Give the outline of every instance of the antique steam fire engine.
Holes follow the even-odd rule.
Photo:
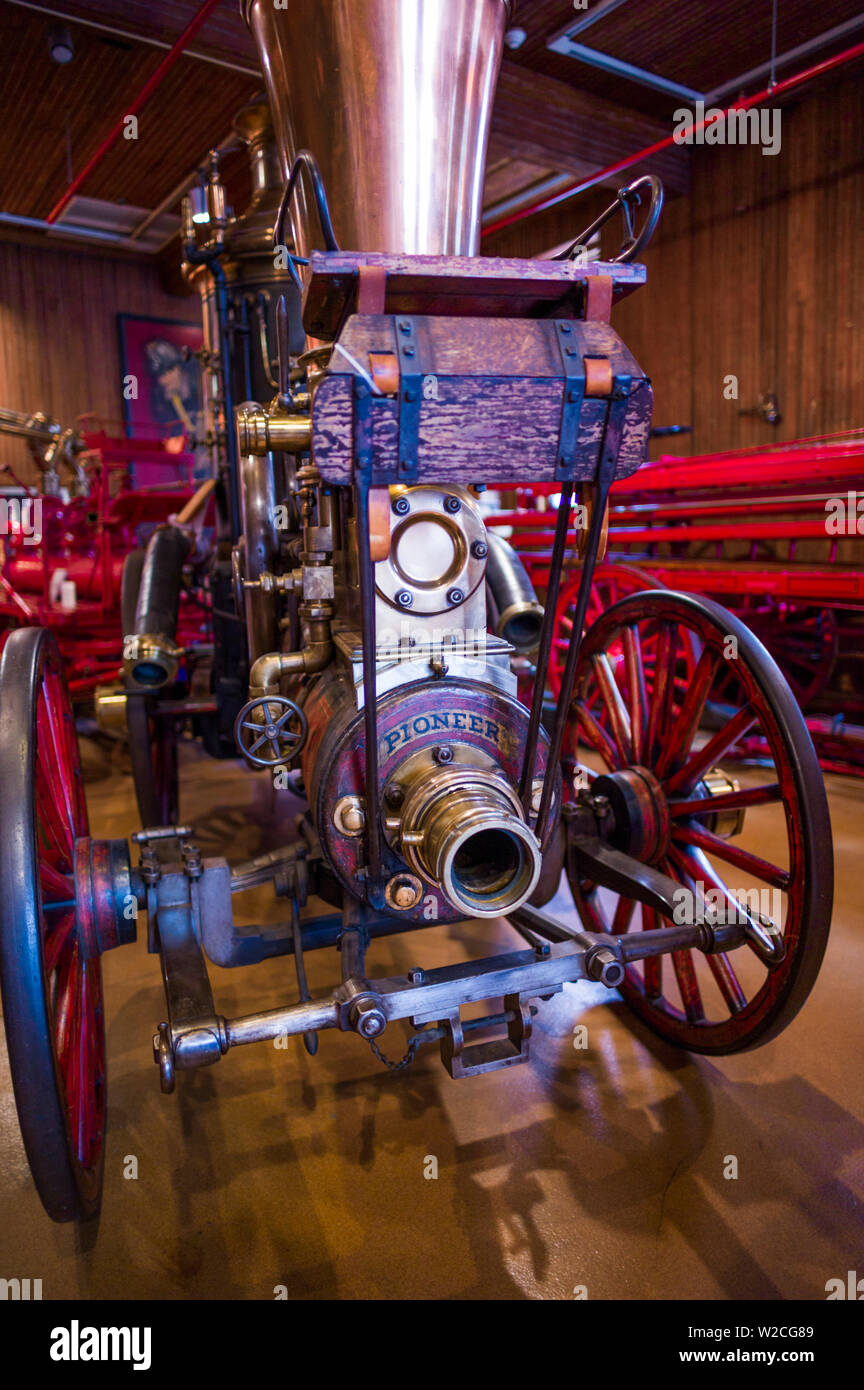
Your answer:
[[[799,711],[778,668],[745,626],[713,602],[664,590],[623,599],[582,634],[610,485],[644,462],[651,417],[651,384],[609,323],[611,306],[646,278],[635,258],[655,226],[663,191],[648,178],[619,193],[628,238],[614,262],[487,260],[475,255],[487,133],[507,10],[506,0],[393,5],[381,0],[291,0],[287,8],[246,0],[245,15],[258,44],[286,182],[273,233],[293,279],[301,286],[305,351],[292,357],[286,306],[278,314],[279,365],[276,397],[237,409],[239,532],[232,544],[236,598],[244,617],[250,685],[234,729],[246,762],[271,776],[298,766],[308,802],[299,840],[245,865],[202,856],[187,825],[146,825],[135,837],[141,861],[133,867],[126,843],[89,838],[75,740],[52,642],[40,632],[15,633],[3,653],[0,770],[17,833],[2,835],[2,973],[9,1048],[22,1127],[39,1194],[57,1220],[90,1214],[98,1207],[105,1124],[100,954],[135,937],[136,908],[147,913],[149,949],[160,952],[168,1009],[154,1041],[163,1090],[173,1090],[176,1071],[215,1063],[237,1045],[294,1034],[314,1053],[322,1029],[353,1031],[379,1051],[399,1020],[411,1021],[406,1061],[431,1040],[454,1078],[526,1061],[536,1001],[586,978],[618,990],[650,1029],[685,1048],[722,1055],[775,1037],[804,1003],[825,950],[832,896],[830,829],[822,779]],[[367,947],[376,936],[494,916],[513,927],[519,947],[487,959],[381,979],[366,970]],[[560,492],[544,614],[508,545],[485,529],[477,490],[528,478]],[[229,1019],[217,1012],[204,959],[231,967],[281,954],[295,955],[299,1001],[265,1012]],[[158,687],[171,665],[178,565],[142,583],[128,677]],[[544,710],[555,609],[575,501],[584,517],[579,594],[554,709]],[[269,881],[291,908],[281,929],[235,927],[234,894]],[[303,953],[337,944],[342,980],[326,997],[309,998]],[[520,702],[510,664],[514,649],[536,649],[532,707]],[[718,723],[710,693],[735,660],[737,700]],[[740,761],[739,743],[756,729],[768,751],[757,768]],[[565,875],[573,899],[570,913],[545,912]],[[313,894],[335,910],[317,918],[305,908]],[[463,1019],[463,1006],[486,1003],[484,1017]]]

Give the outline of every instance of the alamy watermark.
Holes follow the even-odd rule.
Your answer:
[[[676,144],[725,145],[760,145],[763,156],[780,154],[781,145],[781,111],[778,107],[745,110],[737,107],[726,111],[719,108],[706,108],[704,100],[696,100],[694,111],[689,108],[678,108],[673,115],[673,139]]]
[[[0,497],[0,536],[20,536],[24,545],[39,545],[43,539],[42,524],[42,499],[38,497]]]
[[[455,658],[479,670],[486,669],[488,649],[488,631],[484,628],[465,627],[439,628],[428,631],[422,626],[405,619],[397,626],[381,627],[377,634],[377,655],[379,659],[437,661],[445,664]]]
[[[706,922],[706,911],[713,925],[741,925],[751,920],[759,921],[769,933],[778,934],[782,931],[778,925],[782,912],[782,897],[779,889],[766,887],[735,890],[722,890],[709,887],[698,881],[692,889],[683,885],[673,892],[673,922],[677,925]]]
[[[826,500],[825,505],[826,518],[825,528],[828,535],[864,535],[864,494],[859,494],[853,490],[848,490],[846,497],[833,497]]]

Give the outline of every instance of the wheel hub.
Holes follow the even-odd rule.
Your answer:
[[[649,770],[641,766],[634,766],[623,770],[597,777],[591,787],[592,800],[604,796],[611,807],[614,825],[609,840],[613,847],[646,863],[658,863],[668,853],[670,824],[667,800],[659,782]]]
[[[125,840],[98,840],[82,836],[75,841],[74,873],[76,914],[83,953],[87,959],[92,959],[108,950],[135,941],[137,929],[137,902],[131,886],[131,870],[128,846]]]

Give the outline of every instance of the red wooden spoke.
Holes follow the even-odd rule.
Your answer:
[[[704,1022],[705,1014],[692,957],[690,951],[677,951],[672,953],[672,960],[678,986],[687,1019],[692,1023]]]
[[[639,640],[638,628],[626,627],[622,635],[625,658],[625,669],[628,695],[633,759],[637,765],[641,764],[643,757],[643,738],[646,719],[647,702],[645,690],[645,680],[641,646]]]
[[[673,966],[685,1014],[689,1022],[698,1023],[704,1021],[705,1013],[690,951],[676,951],[671,953]],[[662,872],[669,874],[671,867],[668,860],[664,859],[659,866]]]
[[[61,872],[71,872],[73,860],[73,837],[69,824],[63,820],[55,799],[54,790],[47,778],[41,760],[37,763],[36,778],[37,808],[37,822],[45,837],[53,866]]]
[[[694,845],[703,850],[718,857],[758,879],[784,891],[788,891],[791,882],[789,872],[721,838],[706,828],[682,825],[675,823],[671,832],[675,841]]]
[[[64,950],[73,938],[77,926],[74,910],[56,914],[57,921],[50,923],[43,949],[46,975],[50,975],[57,965]]]
[[[782,801],[782,790],[777,782],[753,788],[744,788],[715,796],[700,797],[679,801],[671,800],[668,804],[670,817],[674,819],[688,818],[696,815],[717,812],[728,809],[741,809],[753,806]]]
[[[623,766],[632,762],[630,721],[628,712],[617,685],[606,655],[602,654],[592,657],[592,665],[603,702],[612,737]]]
[[[79,830],[79,818],[78,791],[74,772],[75,764],[74,750],[70,742],[70,733],[63,710],[62,693],[57,689],[56,677],[47,671],[37,709],[37,747],[41,748],[42,760],[49,754],[49,746],[53,753],[52,782],[56,777],[56,789],[62,796],[62,802],[57,802],[61,809],[65,808],[68,822],[74,833]]]
[[[79,969],[79,949],[77,939],[70,950],[62,958],[58,974],[54,1022],[57,1055],[61,1070],[65,1074],[74,1025],[75,999]]]
[[[719,953],[706,955],[706,961],[731,1014],[739,1013],[746,1005],[747,998],[740,984],[727,954]],[[683,884],[691,888],[697,883],[693,870],[696,866],[673,845],[670,849],[669,863],[672,874]]]
[[[38,753],[45,785],[48,789],[59,820],[74,831],[75,821],[75,798],[69,775],[69,769],[65,762],[65,753],[58,739],[58,732],[51,718],[49,706],[40,701],[37,711],[37,729]]]
[[[664,782],[667,797],[673,795],[676,791],[688,789],[712,766],[718,763],[729,748],[733,746],[757,721],[757,715],[748,704],[739,709],[725,726],[721,729],[675,773]]]
[[[668,677],[661,714],[660,734],[664,741],[674,722],[676,703],[680,706],[688,687],[686,644],[686,635],[678,625],[672,625],[670,632],[670,643]],[[686,670],[681,674],[678,669],[682,662]],[[662,752],[662,746],[657,752]]]
[[[74,897],[74,881],[71,875],[63,874],[44,858],[40,861],[39,870],[39,876],[44,905],[49,905],[53,902],[64,902]]]
[[[71,828],[76,836],[88,833],[87,812],[79,761],[77,742],[73,718],[66,691],[60,676],[49,670],[45,677],[45,691],[51,726],[56,734],[55,742],[58,748],[58,760],[62,759],[64,782],[69,791],[72,810]]]
[[[655,768],[655,775],[662,780],[676,762],[686,757],[690,750],[716,670],[716,656],[710,647],[704,647],[691,680],[684,696],[677,716],[663,746]]]
[[[745,905],[733,896],[731,891],[714,866],[700,848],[691,845],[689,851],[678,850],[678,854],[684,854],[690,862],[696,865],[703,879],[713,888],[723,895],[729,908],[733,911],[739,913],[744,912],[751,915]],[[747,938],[746,943],[763,965],[756,945],[751,939]],[[673,845],[672,852],[676,852]]]
[[[670,677],[669,664],[671,641],[671,631],[668,623],[664,623],[660,628],[653,670],[653,686],[651,693],[649,715],[645,744],[645,760],[649,766],[653,765],[658,738],[668,682]]]
[[[604,933],[608,930],[604,921],[591,900],[591,894],[587,896],[577,878],[571,886],[571,890],[578,913],[583,922],[587,919],[591,922],[590,929],[598,933]]]
[[[747,997],[743,990],[732,966],[730,959],[726,953],[709,954],[706,958],[708,965],[731,1015],[738,1013],[747,1005]]]
[[[585,740],[604,760],[611,769],[618,770],[622,765],[619,753],[612,742],[593,716],[581,702],[576,702],[573,707],[580,728]]]
[[[628,930],[635,908],[636,900],[622,895],[619,899],[616,907],[611,926],[612,934],[622,934]]]
[[[648,998],[656,1000],[662,998],[662,956],[647,957],[643,962],[643,980],[645,993]],[[658,915],[654,909],[647,905],[642,904],[642,930],[655,930],[658,926]]]

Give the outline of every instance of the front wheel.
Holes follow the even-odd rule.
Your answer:
[[[57,1222],[95,1216],[101,1197],[105,1119],[105,1039],[100,958],[87,939],[76,885],[83,847],[90,845],[80,762],[71,706],[55,641],[46,631],[29,627],[10,634],[0,657],[0,973],[10,1068],[22,1135],[34,1180],[47,1213]]]

